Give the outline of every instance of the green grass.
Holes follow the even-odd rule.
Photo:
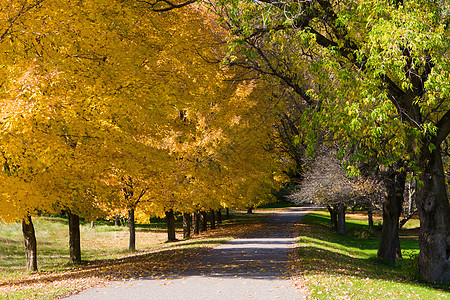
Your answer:
[[[395,266],[386,264],[380,261],[376,257],[379,244],[379,232],[370,232],[366,220],[358,216],[347,215],[348,235],[339,235],[331,230],[329,218],[327,212],[319,212],[305,216],[302,221],[298,246],[298,258],[296,262],[299,274],[305,283],[312,299],[450,299],[450,285],[425,282],[419,278],[417,267],[417,256],[419,252],[419,247],[417,237],[417,221],[412,221],[400,234],[403,259],[398,259]],[[361,232],[369,232],[365,237],[361,238]]]

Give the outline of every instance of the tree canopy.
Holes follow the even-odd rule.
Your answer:
[[[142,216],[163,215],[166,210],[190,211],[201,208],[219,207],[231,202],[233,206],[245,207],[254,195],[250,193],[238,201],[229,201],[227,192],[233,190],[232,181],[246,181],[267,165],[274,173],[277,169],[267,162],[270,155],[262,150],[263,142],[247,143],[253,127],[257,126],[251,114],[262,100],[257,98],[263,87],[250,81],[236,81],[237,68],[219,64],[225,51],[223,42],[228,35],[227,31],[217,26],[217,20],[202,6],[192,6],[162,14],[154,12],[149,4],[132,1],[90,1],[61,3],[57,1],[15,1],[0,11],[2,20],[0,46],[2,50],[1,120],[2,198],[0,214],[5,223],[21,219],[40,210],[51,211],[65,209],[88,218],[105,216],[142,205]],[[253,164],[234,165],[235,156],[250,157],[254,151]],[[269,173],[269,185],[273,185],[273,173]],[[242,145],[245,151],[235,151]],[[182,24],[174,20],[184,19]],[[271,193],[265,189],[265,197]]]
[[[301,1],[221,1],[213,4],[234,36],[229,43],[230,63],[246,66],[262,74],[277,78],[281,83],[301,97],[304,107],[301,117],[297,142],[307,144],[311,153],[318,139],[340,144],[340,157],[351,154],[354,162],[375,161],[384,166],[392,166],[401,160],[419,176],[422,186],[417,198],[421,223],[421,253],[419,262],[422,275],[429,279],[449,281],[447,254],[449,230],[449,207],[442,161],[441,143],[447,138],[450,129],[448,88],[449,76],[448,46],[449,5],[444,1]],[[347,170],[350,174],[357,175],[358,171],[355,165],[349,164]],[[326,135],[318,137],[319,132]]]
[[[269,154],[264,148],[287,150],[297,167],[302,167],[304,153],[312,154],[318,144],[338,145],[340,158],[347,157],[346,171],[351,175],[358,175],[357,162],[373,162],[384,168],[396,168],[402,179],[406,169],[417,175],[421,188],[416,197],[421,223],[419,266],[426,279],[450,281],[450,213],[444,165],[448,159],[445,147],[450,129],[449,93],[450,89],[449,38],[450,6],[444,1],[367,1],[353,0],[271,1],[208,1],[193,5],[194,1],[97,1],[13,0],[0,7],[0,102],[0,153],[2,186],[0,216],[6,222],[27,218],[38,210],[54,211],[62,208],[90,219],[140,207],[142,216],[161,215],[170,210],[188,212],[201,209],[258,204],[269,196],[280,178],[280,162],[289,161],[283,153]],[[277,116],[281,122],[272,128]]]

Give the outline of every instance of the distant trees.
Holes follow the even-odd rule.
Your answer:
[[[311,160],[303,179],[297,189],[287,197],[294,203],[315,203],[326,207],[330,213],[331,224],[333,229],[342,234],[346,234],[345,215],[347,208],[361,203],[372,192],[371,187],[368,187],[365,182],[354,179],[348,178],[345,170],[341,163],[337,158],[336,150],[332,148],[324,147],[313,160]]]

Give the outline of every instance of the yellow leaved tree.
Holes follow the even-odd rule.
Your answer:
[[[223,41],[227,34],[203,7],[192,6],[162,14],[156,14],[144,4],[133,1],[17,1],[8,2],[7,8],[0,11],[1,104],[0,125],[0,151],[2,187],[0,213],[4,223],[23,219],[25,239],[30,241],[27,251],[31,259],[36,256],[36,243],[32,229],[31,216],[39,210],[50,211],[66,210],[69,216],[70,258],[73,263],[81,262],[79,216],[89,219],[127,212],[129,216],[130,230],[130,249],[134,250],[134,211],[140,216],[165,215],[172,219],[174,211],[188,213],[200,210],[249,206],[248,199],[257,205],[265,195],[270,194],[275,168],[258,139],[266,137],[271,128],[264,125],[260,97],[262,88],[249,81],[234,83],[238,70],[217,63],[223,56]],[[31,271],[37,268],[35,262],[30,264]],[[234,201],[229,200],[230,194],[234,194]]]

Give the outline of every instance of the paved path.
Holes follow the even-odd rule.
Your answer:
[[[288,255],[290,248],[294,247],[294,226],[306,212],[304,208],[296,208],[291,210],[281,212],[267,219],[262,229],[214,248],[212,252],[201,258],[187,262],[185,266],[177,266],[177,271],[169,270],[161,279],[161,274],[157,274],[153,277],[111,283],[105,287],[89,289],[79,294],[66,298],[71,300],[92,299],[105,299],[109,300],[122,299],[181,299],[185,300],[196,299],[305,299],[291,281],[287,273],[288,265]]]

